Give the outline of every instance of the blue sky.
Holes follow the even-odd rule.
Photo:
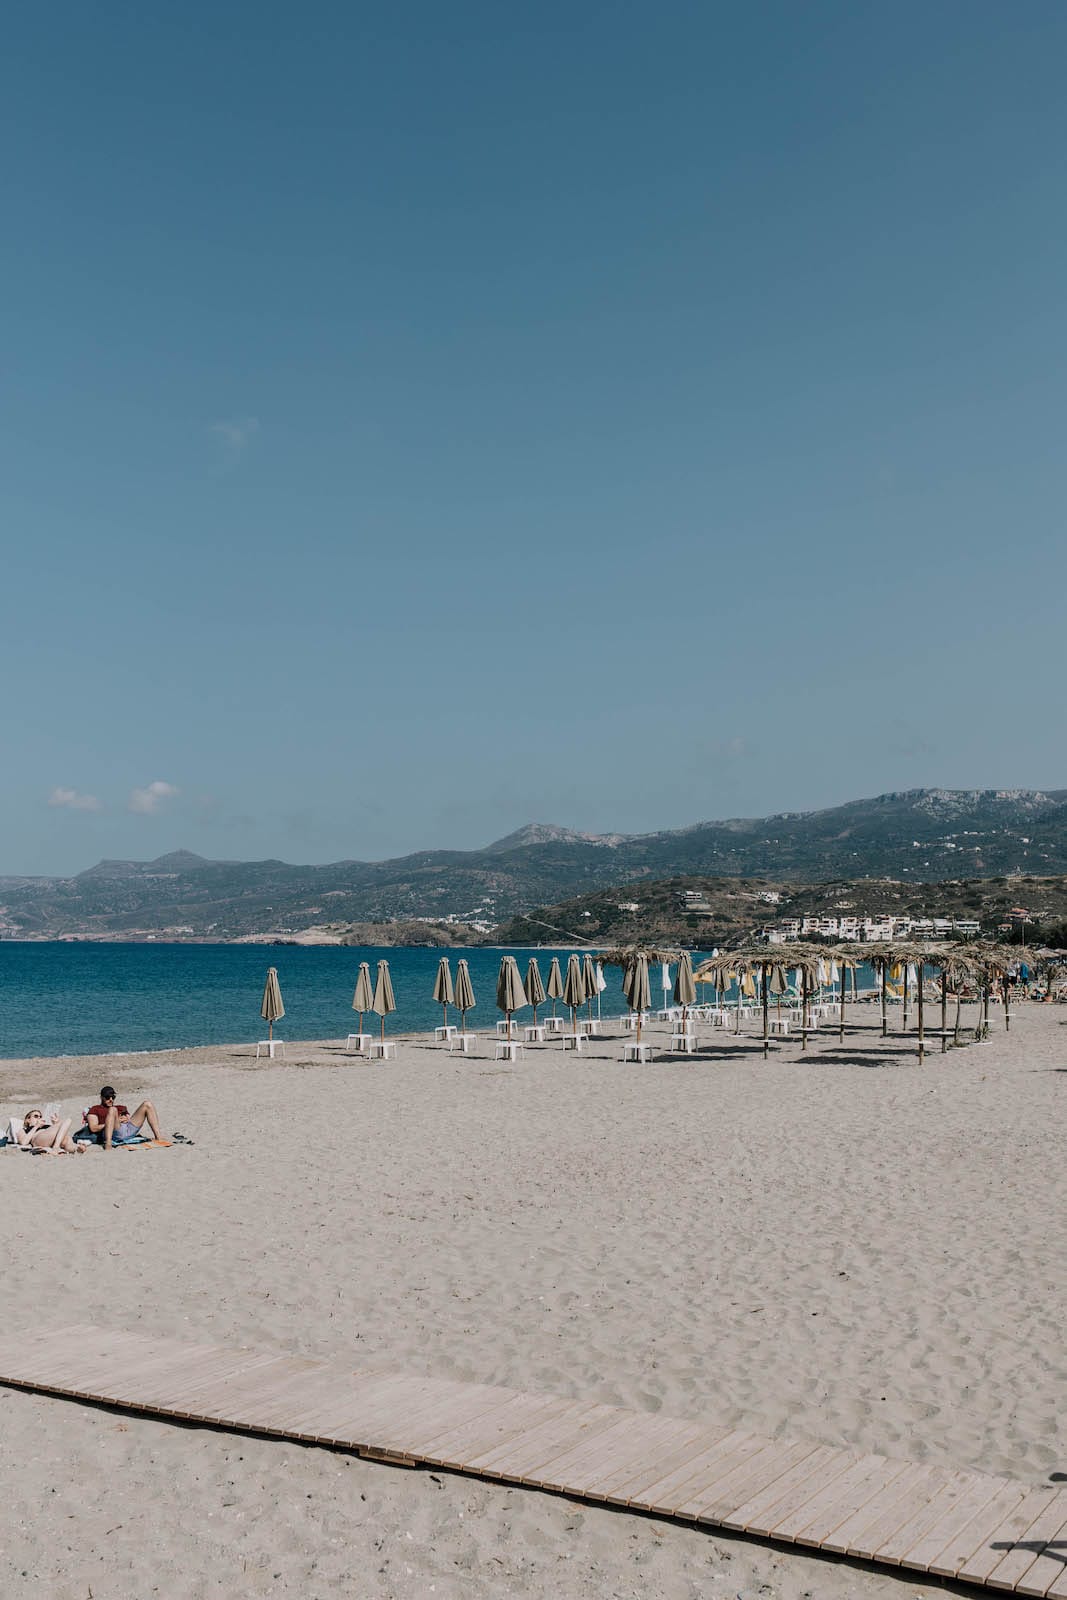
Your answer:
[[[0,266],[6,313],[0,381],[0,502],[5,550],[0,617],[7,669],[0,872],[76,872],[103,855],[149,857],[181,845],[212,856],[324,860],[483,844],[531,818],[595,830],[643,831],[718,816],[807,808],[908,786],[1065,786],[1063,705],[1065,320],[1065,6],[1057,3],[559,4],[269,4],[90,7],[60,2],[8,12],[0,81],[6,172]]]

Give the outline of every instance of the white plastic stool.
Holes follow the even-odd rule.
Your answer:
[[[265,1053],[269,1059],[274,1059],[276,1052],[281,1051],[282,1058],[285,1059],[285,1045],[283,1040],[277,1039],[258,1041],[256,1047],[256,1060],[260,1059],[261,1053]]]

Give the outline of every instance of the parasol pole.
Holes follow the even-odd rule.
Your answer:
[[[888,1028],[886,982],[888,968],[887,961],[883,958],[879,965],[881,998],[881,1026],[883,1038],[887,1037]]]
[[[947,971],[943,966],[941,976],[941,1032],[942,1036],[941,1047],[941,1054],[947,1053]]]
[[[917,1019],[919,1060],[921,1065],[924,1058],[924,1026],[923,1003],[923,978],[924,962],[920,956],[917,966]]]
[[[761,965],[762,981],[763,1038],[763,1047],[764,1059],[768,1057],[769,1041],[769,966],[765,963]]]

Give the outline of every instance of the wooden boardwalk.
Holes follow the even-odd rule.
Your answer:
[[[1023,1595],[1067,1600],[1067,1491],[808,1442],[792,1442],[593,1402],[278,1355],[248,1347],[224,1348],[81,1326],[50,1333],[0,1338],[0,1383],[247,1432],[354,1450],[373,1459],[432,1466],[635,1509]]]

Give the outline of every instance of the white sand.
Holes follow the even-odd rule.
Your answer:
[[[131,1104],[145,1092],[196,1147],[47,1159],[0,1151],[5,1246],[4,1327],[17,1330],[89,1322],[550,1391],[1044,1482],[1067,1464],[1060,1414],[1066,1382],[1063,1116],[1067,1082],[1067,1011],[1031,1003],[987,1044],[917,1060],[879,1038],[873,1009],[843,1048],[780,1049],[766,1065],[753,1045],[716,1039],[716,1059],[624,1068],[618,1038],[577,1059],[545,1047],[516,1067],[450,1056],[420,1039],[383,1067],[343,1056],[336,1046],[289,1046],[289,1064],[253,1065],[247,1046],[143,1056],[0,1064],[3,1116],[55,1097],[76,1112],[109,1080]],[[930,1593],[930,1584],[461,1477],[389,1468],[323,1450],[182,1427],[7,1390],[0,1397],[0,1594],[123,1600],[153,1596],[409,1596],[896,1597]]]

